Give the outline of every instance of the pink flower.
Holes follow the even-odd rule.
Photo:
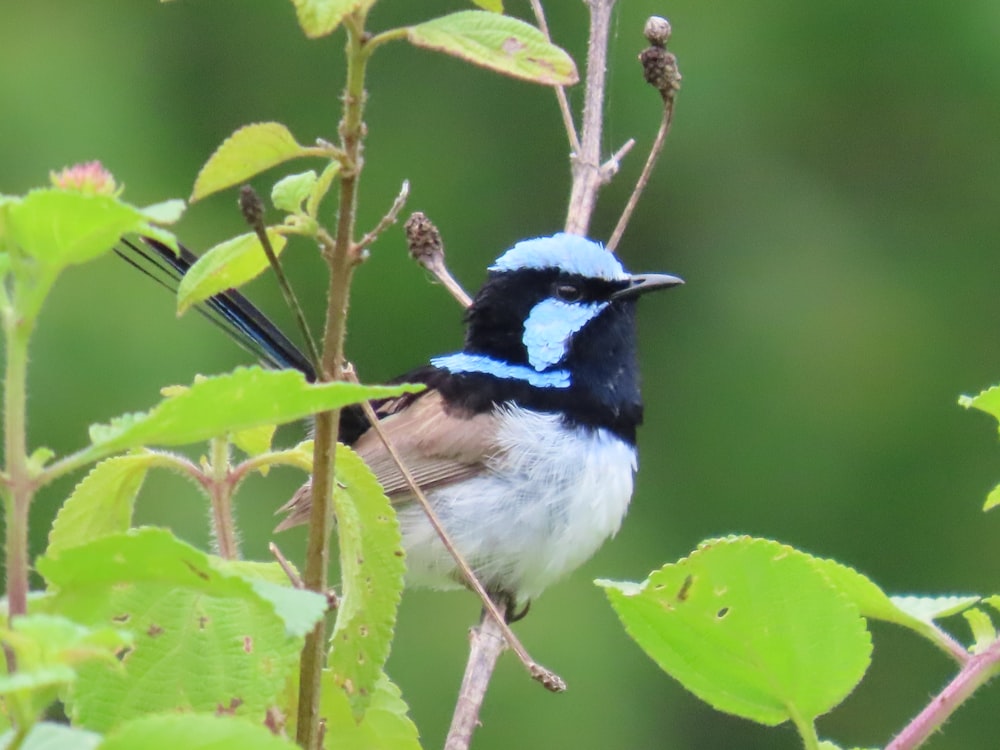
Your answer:
[[[50,172],[50,179],[54,187],[82,193],[88,195],[115,195],[118,190],[115,180],[111,173],[105,169],[99,161],[94,161],[86,163],[74,165],[57,172]]]

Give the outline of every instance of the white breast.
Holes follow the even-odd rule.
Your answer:
[[[489,462],[490,473],[430,493],[429,498],[449,534],[486,586],[516,592],[522,602],[536,597],[542,590],[590,558],[606,539],[618,531],[632,494],[636,457],[634,448],[604,429],[568,428],[558,415],[537,413],[509,406],[501,419],[500,450]],[[407,504],[398,510],[406,550],[409,584],[446,588],[457,586],[456,567],[417,504]]]

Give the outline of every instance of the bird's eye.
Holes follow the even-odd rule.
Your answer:
[[[575,302],[581,300],[582,292],[578,286],[571,284],[556,284],[554,290],[555,296],[559,299],[566,302]]]

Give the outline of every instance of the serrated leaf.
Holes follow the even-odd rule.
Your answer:
[[[345,489],[334,492],[334,499],[342,578],[342,594],[331,642],[328,664],[333,682],[346,693],[356,720],[360,719],[368,707],[388,655],[402,590],[405,567],[398,523],[391,505],[371,471],[359,456],[344,445],[338,445],[336,461],[337,484]]]
[[[974,396],[963,395],[959,397],[959,404],[966,408],[975,408],[988,414],[1000,421],[1000,386],[996,385],[985,390]]]
[[[891,602],[900,611],[911,617],[928,623],[938,619],[942,619],[959,613],[980,601],[980,597],[973,595],[919,596],[891,596]]]
[[[101,735],[81,729],[50,722],[40,722],[32,726],[27,736],[19,746],[19,750],[95,750],[103,739]],[[0,735],[0,747],[7,748],[13,739],[14,734],[12,730]]]
[[[6,206],[8,239],[20,250],[38,261],[53,274],[71,265],[83,263],[110,252],[122,234],[143,233],[153,229],[152,223],[172,223],[183,210],[183,202],[170,202],[142,210],[109,195],[87,194],[54,188],[32,190],[25,197]]]
[[[107,424],[93,425],[90,430],[92,446],[86,453],[102,456],[145,445],[180,445],[203,441],[232,431],[243,430],[263,424],[280,424],[302,419],[312,414],[368,399],[385,398],[419,390],[422,386],[368,386],[342,382],[314,384],[307,382],[303,374],[292,370],[268,370],[258,367],[238,368],[231,373],[202,379],[183,392],[162,401],[149,412],[124,415]]]
[[[51,606],[81,622],[96,625],[113,623],[130,630],[135,636],[134,646],[122,659],[119,667],[88,663],[81,666],[66,703],[76,724],[98,731],[108,731],[123,722],[152,711],[230,712],[260,721],[296,670],[305,619],[312,628],[326,610],[325,598],[312,592],[289,589],[289,595],[274,595],[272,584],[238,575],[223,564],[160,529],[140,529],[38,559],[37,568],[52,587]]]
[[[338,688],[330,670],[324,670],[321,712],[325,722],[323,747],[329,750],[420,750],[418,731],[407,713],[407,707],[397,687],[383,672],[376,683],[369,708],[360,722],[356,720],[346,694]]]
[[[305,34],[309,38],[318,38],[332,33],[342,22],[345,17],[356,10],[370,8],[375,0],[292,0],[295,7],[299,24]]]
[[[773,541],[741,537],[717,540],[704,544],[689,557],[653,573],[638,591],[632,586],[600,581],[627,631],[659,665],[685,687],[716,708],[768,725],[780,724],[793,716],[809,721],[833,708],[851,692],[863,675],[870,661],[871,639],[856,605],[827,580],[811,556]]]
[[[279,210],[292,214],[303,213],[302,204],[310,195],[318,180],[317,174],[313,169],[303,173],[289,175],[278,181],[271,190],[271,198],[273,205]]]
[[[223,291],[240,286],[255,278],[271,266],[258,237],[254,231],[231,238],[216,245],[204,253],[181,278],[177,290],[177,301],[178,316],[191,307]],[[276,256],[280,256],[286,244],[286,238],[274,229],[267,228],[267,235]]]
[[[310,154],[310,150],[299,144],[289,130],[282,123],[268,122],[248,125],[237,130],[218,147],[198,174],[190,200],[193,202],[218,191],[245,181],[266,170],[292,159]]]
[[[509,76],[541,84],[562,86],[571,85],[579,80],[574,62],[565,51],[550,43],[538,29],[518,19],[486,11],[468,10],[450,14],[407,28],[407,38],[413,45],[442,52]]]
[[[48,554],[54,554],[71,547],[87,543],[103,536],[127,531],[131,525],[134,502],[148,470],[156,462],[156,457],[148,453],[111,458],[97,464],[75,488],[58,513],[49,534]]]
[[[229,716],[190,715],[161,715],[138,718],[123,724],[99,745],[99,750],[175,750],[219,750],[223,748],[238,748],[242,750],[293,750],[297,747],[291,741],[274,735],[262,725]]]

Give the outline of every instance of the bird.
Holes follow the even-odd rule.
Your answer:
[[[612,252],[585,236],[559,233],[516,242],[489,266],[487,278],[465,313],[465,341],[459,350],[430,358],[428,363],[390,381],[424,384],[425,390],[372,403],[383,432],[387,434],[457,548],[491,596],[504,605],[509,621],[517,620],[544,590],[588,560],[620,527],[630,502],[637,465],[636,433],[643,417],[637,350],[635,310],[640,295],[684,284],[679,277],[661,273],[630,274]],[[450,589],[466,585],[456,565],[377,434],[360,408],[343,410],[337,437],[364,458],[395,507],[405,550],[408,586]],[[310,379],[317,377],[307,357],[244,296],[232,290],[207,300],[207,314],[269,366],[298,368]],[[157,241],[147,239],[140,243],[128,242],[132,263],[137,253],[177,280],[197,258],[183,247],[179,255]],[[308,522],[310,491],[307,484],[280,511],[287,514],[276,530]]]

